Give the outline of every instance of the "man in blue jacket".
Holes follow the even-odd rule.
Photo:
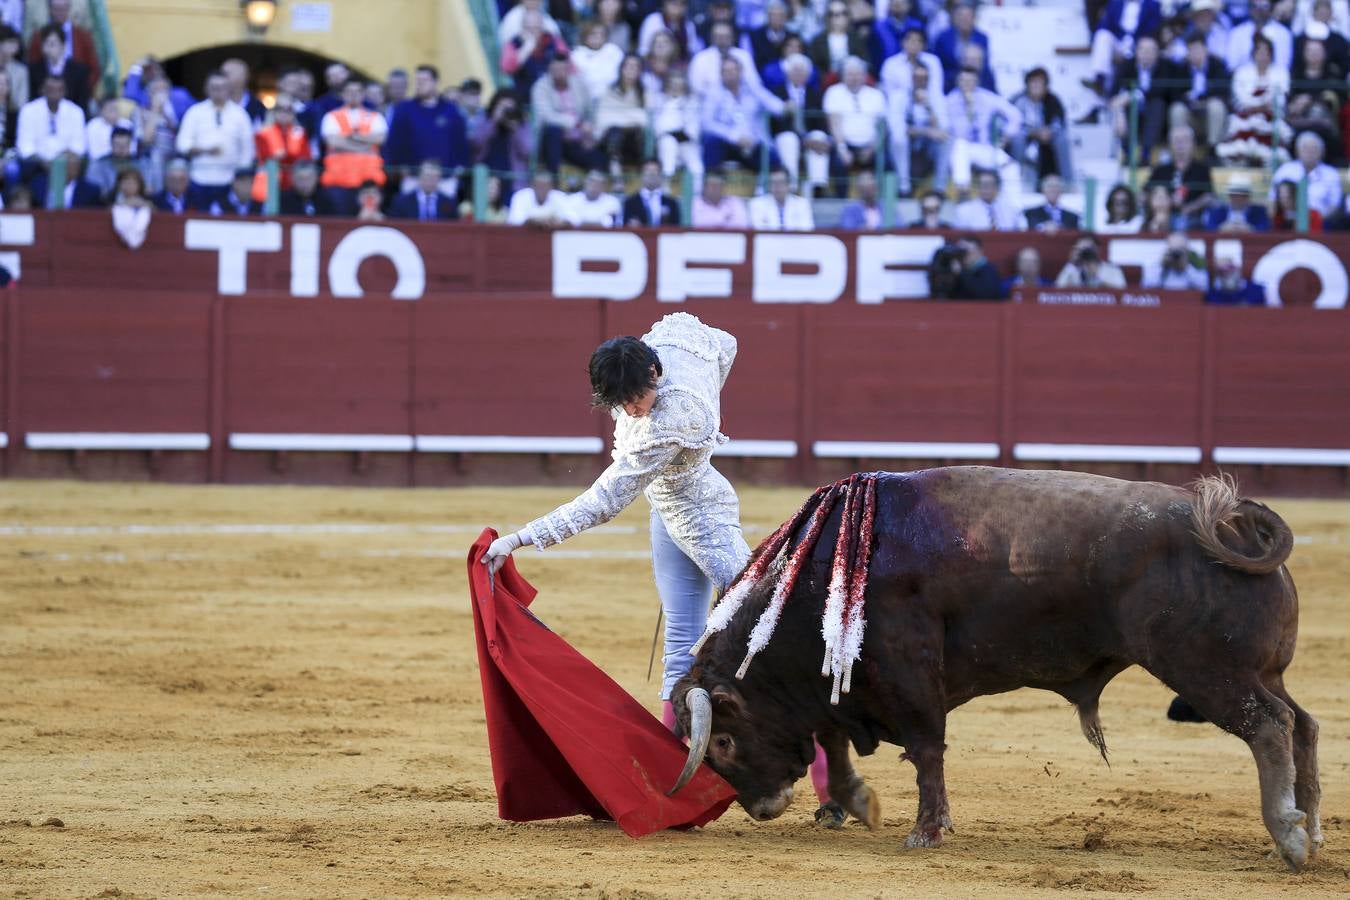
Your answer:
[[[1093,34],[1091,49],[1091,68],[1096,89],[1103,94],[1110,88],[1109,79],[1119,62],[1133,58],[1135,42],[1141,37],[1156,37],[1162,26],[1162,12],[1159,0],[1109,0]]]
[[[943,94],[948,93],[955,88],[957,75],[966,64],[965,57],[965,46],[973,43],[983,51],[983,63],[980,73],[980,84],[987,87],[994,81],[989,56],[989,39],[987,35],[975,28],[975,8],[973,3],[963,0],[955,5],[951,12],[951,26],[939,34],[933,44],[932,51],[941,62],[944,78]]]
[[[1270,222],[1267,210],[1264,206],[1251,204],[1252,183],[1249,175],[1239,172],[1230,177],[1226,188],[1228,200],[1227,204],[1215,204],[1207,209],[1204,219],[1205,230],[1228,233],[1240,233],[1263,232],[1270,230]]]
[[[417,181],[417,168],[424,160],[433,159],[439,161],[447,178],[469,163],[465,120],[457,106],[440,95],[437,69],[430,65],[417,66],[414,81],[414,98],[400,103],[396,108],[384,150],[386,164],[396,169],[402,177],[402,190],[411,190]]]

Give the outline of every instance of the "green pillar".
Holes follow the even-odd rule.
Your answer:
[[[1306,234],[1309,228],[1308,183],[1308,178],[1306,174],[1298,181],[1296,199],[1296,215],[1295,230],[1301,234]]]
[[[1097,179],[1093,177],[1087,177],[1084,181],[1084,201],[1083,226],[1085,231],[1091,232],[1095,230]]]
[[[485,164],[480,163],[473,166],[472,173],[473,214],[475,222],[482,222],[486,220],[488,213],[488,185],[490,174],[488,168]]]
[[[46,208],[53,210],[65,208],[64,197],[64,192],[67,182],[67,158],[64,153],[59,155],[51,162],[49,170],[48,190],[46,200]]]
[[[264,213],[268,216],[275,216],[279,214],[280,198],[280,168],[277,160],[273,159],[267,161],[265,168],[267,183],[267,193],[264,205]]]
[[[1132,192],[1138,189],[1139,141],[1139,107],[1137,95],[1137,83],[1131,81],[1128,87],[1130,94],[1128,118],[1129,116],[1129,130],[1128,134],[1129,146],[1128,150],[1129,158],[1129,186]]]

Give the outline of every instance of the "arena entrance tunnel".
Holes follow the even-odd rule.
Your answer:
[[[238,58],[248,64],[250,72],[249,90],[270,109],[277,93],[277,84],[282,72],[292,68],[308,70],[314,76],[315,98],[327,91],[323,71],[334,62],[346,65],[354,77],[367,81],[373,80],[368,73],[346,61],[329,57],[294,47],[270,43],[234,43],[201,48],[161,61],[165,71],[174,84],[185,88],[198,98],[204,96],[203,86],[207,76],[227,59]]]

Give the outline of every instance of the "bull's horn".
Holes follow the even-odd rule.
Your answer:
[[[686,695],[686,704],[690,710],[691,722],[691,737],[688,756],[683,770],[674,786],[667,792],[667,796],[672,796],[689,783],[706,755],[711,736],[712,712],[711,700],[707,691],[702,688],[690,688]]]

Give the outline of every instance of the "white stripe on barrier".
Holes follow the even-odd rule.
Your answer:
[[[1016,443],[1013,448],[1013,459],[1027,461],[1067,461],[1200,463],[1202,456],[1201,449],[1196,446],[1034,443]]]
[[[0,432],[0,448],[4,448],[8,447],[9,441],[8,434],[4,432]]]
[[[35,450],[205,450],[210,447],[210,436],[205,433],[133,433],[111,432],[75,432],[67,433],[45,432],[30,432],[25,435],[25,447]]]
[[[1242,447],[1221,447],[1214,447],[1213,458],[1216,464],[1294,465],[1327,466],[1350,466],[1350,449],[1284,448]]]
[[[417,435],[414,440],[417,452],[506,453],[533,453],[592,454],[602,452],[604,445],[602,439],[596,436],[555,437],[543,436],[482,436],[460,435]]]
[[[796,456],[798,452],[797,442],[790,440],[763,440],[749,439],[741,440],[733,439],[713,450],[715,455],[735,457],[778,458],[791,458]]]
[[[880,442],[858,441],[818,441],[813,444],[813,453],[816,457],[829,458],[968,459],[992,460],[998,458],[1000,451],[998,444],[977,442]]]
[[[229,438],[229,448],[237,450],[347,452],[408,452],[413,450],[413,439],[411,435],[388,434],[303,434],[281,433],[230,433]]]

